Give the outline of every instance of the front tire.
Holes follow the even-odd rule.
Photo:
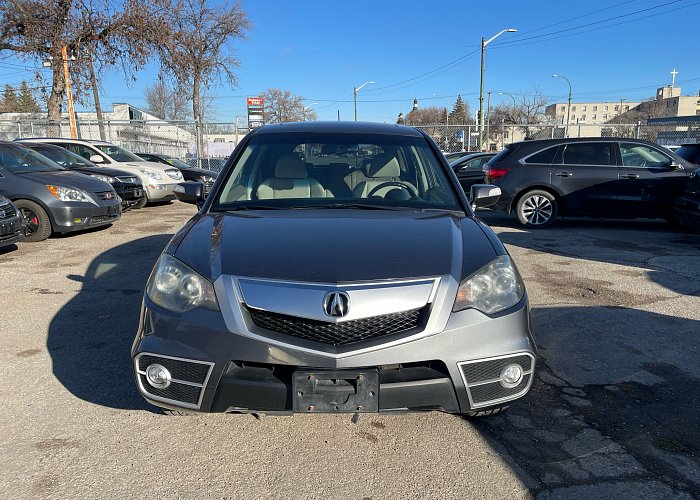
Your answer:
[[[538,229],[548,227],[552,225],[558,213],[558,204],[556,198],[549,192],[542,190],[533,190],[525,193],[518,201],[516,207],[516,214],[519,222],[524,226],[528,228]]]
[[[26,226],[25,227],[24,241],[29,242],[37,242],[45,240],[51,235],[52,229],[50,220],[45,210],[38,204],[29,200],[18,200],[14,202],[20,212],[25,219]]]

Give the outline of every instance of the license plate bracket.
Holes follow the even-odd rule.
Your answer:
[[[310,413],[339,413],[378,412],[379,390],[379,372],[375,368],[365,370],[330,370],[326,371],[316,370],[298,370],[294,373],[292,386],[293,390],[293,412]]]

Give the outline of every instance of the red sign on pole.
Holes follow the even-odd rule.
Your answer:
[[[259,97],[248,97],[247,100],[247,105],[250,106],[263,106],[264,102],[263,98]]]

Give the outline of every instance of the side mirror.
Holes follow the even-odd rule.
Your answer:
[[[96,154],[90,156],[89,161],[93,163],[102,163],[104,162],[104,158],[101,156]]]
[[[669,166],[670,169],[673,170],[682,170],[683,168],[683,166],[675,161],[672,161]]]
[[[203,185],[201,182],[193,181],[186,181],[177,185],[172,189],[175,195],[178,200],[184,203],[200,205],[204,201],[203,190]]]
[[[496,186],[488,184],[475,184],[471,186],[470,193],[470,201],[473,209],[487,207],[496,203],[500,197],[502,193],[500,188]]]

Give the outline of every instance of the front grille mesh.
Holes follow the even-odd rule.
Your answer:
[[[337,346],[350,344],[386,335],[409,331],[421,326],[423,315],[427,312],[428,305],[424,307],[408,311],[337,323],[333,323],[285,315],[251,308],[247,308],[253,322],[256,326],[270,331],[303,339]]]
[[[173,382],[165,389],[160,389],[150,386],[147,381],[146,376],[139,374],[141,384],[149,394],[160,397],[193,405],[197,405],[199,400],[199,395],[202,388]]]
[[[116,199],[116,193],[112,191],[106,191],[104,192],[98,192],[94,193],[95,197],[99,199],[104,201],[108,201],[114,199]]]
[[[532,359],[526,355],[513,357],[498,359],[482,362],[471,363],[462,365],[462,370],[468,384],[476,383],[488,380],[498,379],[501,371],[505,366],[516,363],[520,365],[525,373],[532,369]]]
[[[141,371],[146,371],[148,366],[155,363],[164,366],[171,374],[173,378],[199,384],[204,384],[210,365],[205,364],[188,362],[180,360],[147,355],[142,355],[139,359],[138,365]]]
[[[474,404],[483,404],[489,401],[493,401],[512,396],[521,393],[528,385],[532,375],[528,374],[523,377],[523,379],[519,385],[513,388],[505,388],[498,382],[491,383],[472,387],[469,388]]]
[[[14,217],[18,214],[17,213],[13,205],[9,204],[1,205],[0,207],[0,211],[1,209],[4,213],[3,217],[0,217],[6,219]]]

